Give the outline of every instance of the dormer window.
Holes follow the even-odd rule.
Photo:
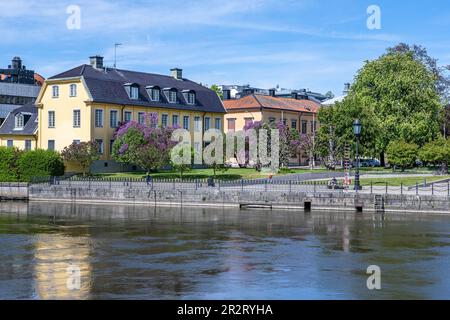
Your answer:
[[[139,85],[136,83],[128,83],[124,85],[124,86],[128,95],[130,99],[134,100],[138,100],[139,98]]]
[[[194,91],[192,90],[184,90],[183,93],[185,99],[187,103],[187,104],[191,105],[195,105],[196,103],[196,95]]]
[[[164,89],[167,99],[169,103],[177,103],[177,90],[173,88],[167,88],[165,89]]]
[[[150,100],[154,102],[159,102],[161,100],[160,93],[160,88],[158,87],[149,86],[147,87],[149,98],[150,96]]]
[[[137,100],[139,98],[139,94],[138,87],[134,86],[132,86],[131,89],[130,98],[133,99]]]
[[[185,101],[186,99],[187,104],[194,105],[195,105],[195,99],[196,99],[195,95],[195,91],[193,90],[184,90],[183,93]]]
[[[15,117],[15,129],[23,129],[24,125],[24,115],[19,113]]]

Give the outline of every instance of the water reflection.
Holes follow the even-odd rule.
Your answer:
[[[188,208],[159,208],[140,206],[93,206],[86,204],[0,203],[0,298],[35,299],[166,299],[224,299],[231,298],[254,299],[274,299],[406,298],[413,299],[450,298],[450,281],[444,272],[450,268],[450,218],[415,215],[378,216],[343,213],[320,213],[252,211]],[[366,289],[366,268],[374,263],[382,268],[382,290],[375,292]],[[79,266],[81,279],[79,290],[70,290],[67,284],[69,266]]]

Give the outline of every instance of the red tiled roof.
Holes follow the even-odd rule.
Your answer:
[[[313,101],[307,100],[300,100],[288,98],[282,98],[269,96],[265,95],[255,94],[251,94],[240,99],[234,100],[227,100],[223,101],[226,110],[229,111],[243,109],[265,108],[270,109],[276,109],[288,111],[305,112],[317,113],[319,108],[320,108],[320,104]]]

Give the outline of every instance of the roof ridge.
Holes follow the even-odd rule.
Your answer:
[[[260,100],[258,99],[257,95],[253,93],[252,95],[259,105],[260,107],[264,107]]]

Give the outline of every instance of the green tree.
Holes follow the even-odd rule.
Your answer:
[[[354,156],[356,147],[356,140],[353,131],[353,123],[355,119],[359,119],[362,124],[362,130],[360,140],[360,147],[359,151],[361,155],[373,157],[377,154],[376,140],[380,134],[380,125],[373,106],[364,106],[358,102],[355,96],[348,96],[344,102],[337,102],[334,106],[328,107],[324,107],[319,110],[318,119],[321,124],[317,134],[316,145],[318,154],[323,158],[328,158],[330,167],[333,167],[338,158],[342,158],[344,151],[346,145],[350,147]]]
[[[403,140],[399,140],[390,142],[387,148],[387,153],[388,159],[391,165],[395,168],[394,166],[398,166],[404,171],[408,167],[413,166],[418,157],[418,147],[416,144],[408,143]]]
[[[423,162],[431,164],[435,166],[441,166],[442,173],[447,174],[448,172],[448,166],[450,162],[450,140],[441,138],[435,140],[424,145],[419,152],[419,157]]]
[[[380,155],[382,165],[384,165],[384,155],[390,142],[396,140],[402,140],[422,146],[438,136],[443,108],[436,85],[436,75],[421,61],[415,58],[414,53],[407,51],[390,51],[374,61],[367,62],[357,74],[349,94],[343,102],[331,107],[332,111],[326,111],[319,113],[319,120],[321,124],[320,140],[322,144],[326,143],[326,137],[330,131],[336,136],[337,147],[341,148],[345,143],[353,144],[352,122],[357,118],[362,121],[361,154],[368,156],[372,156],[376,153]]]
[[[216,92],[220,99],[223,99],[223,93],[221,89],[215,84],[213,84],[210,89]]]
[[[411,53],[406,53],[393,53],[387,54],[376,60],[367,63],[357,76],[355,83],[352,87],[350,95],[357,104],[372,109],[375,116],[373,121],[378,121],[379,131],[376,137],[376,148],[382,155],[391,141],[398,140],[404,140],[421,146],[439,135],[441,105],[440,98],[435,86],[435,75],[427,69],[425,65],[414,59]]]
[[[92,141],[87,142],[73,143],[69,146],[65,147],[61,154],[64,161],[69,162],[74,162],[80,164],[84,177],[88,173],[90,173],[90,168],[93,162],[99,160],[100,156],[99,147],[97,143]]]

